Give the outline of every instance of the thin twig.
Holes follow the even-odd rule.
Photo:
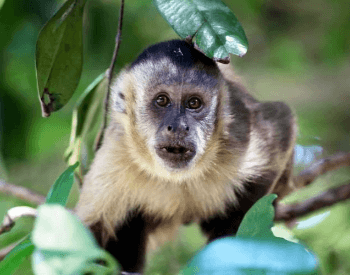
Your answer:
[[[115,41],[116,45],[114,50],[112,60],[109,68],[107,72],[108,82],[107,90],[107,94],[105,100],[105,106],[104,121],[102,131],[98,139],[98,141],[95,150],[96,151],[100,148],[103,138],[105,130],[107,126],[107,120],[109,108],[110,88],[112,80],[113,74],[114,69],[119,49],[121,40],[122,31],[122,27],[124,11],[124,0],[121,0],[121,4],[120,9],[118,27],[118,32]]]
[[[345,166],[350,166],[350,153],[339,153],[332,156],[322,159],[318,160],[310,165],[309,167],[304,170],[297,176],[293,180],[296,187],[300,188],[308,185],[314,181],[317,177],[326,173],[333,170],[338,169]]]
[[[346,200],[350,198],[350,183],[334,188],[328,190],[318,195],[300,203],[293,204],[287,205],[279,203],[275,209],[275,221],[289,221],[294,219],[305,215],[322,208],[333,205],[339,202]]]
[[[5,216],[3,221],[0,225],[0,235],[6,232],[8,232],[14,227],[15,223],[19,218],[27,216],[28,217],[34,217],[34,219],[37,215],[37,210],[33,208],[26,206],[18,206],[12,208],[8,210]]]
[[[18,198],[38,205],[44,203],[45,201],[45,197],[30,190],[24,187],[18,186],[11,184],[4,182],[6,181],[0,180],[0,192],[3,193],[14,196]]]
[[[13,244],[12,244],[0,250],[0,261],[4,259],[7,255],[17,244],[17,243]]]

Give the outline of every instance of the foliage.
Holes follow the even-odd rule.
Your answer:
[[[49,116],[51,112],[61,109],[72,96],[79,82],[82,69],[82,33],[83,11],[86,0],[68,0],[62,7],[48,22],[41,31],[37,43],[36,58],[38,86],[43,116]],[[246,53],[248,43],[241,25],[226,5],[219,0],[213,1],[191,1],[187,2],[181,1],[155,1],[156,6],[165,18],[171,25],[183,38],[189,36],[196,35],[196,43],[203,52],[212,58],[223,59],[229,59],[229,53],[241,55]]]
[[[0,262],[0,270],[2,274],[13,274],[13,273],[20,265],[25,259],[26,257],[30,256],[33,252],[35,247],[34,246],[30,238],[30,235],[28,235],[21,241],[20,241],[18,245],[14,248],[11,251],[6,257],[5,259]]]
[[[273,226],[274,212],[274,208],[272,205],[273,201],[278,197],[274,194],[266,196],[257,201],[252,208],[248,211],[240,225],[237,234],[238,237],[244,237],[269,238],[274,238],[274,235],[272,234],[271,227]]]
[[[83,12],[86,0],[68,0],[62,7],[47,23],[41,31],[37,41],[36,60],[37,77],[39,93],[39,97],[41,100],[42,111],[44,116],[49,116],[52,111],[56,111],[60,109],[66,104],[73,94],[77,87],[79,82],[82,69],[83,61],[82,27],[83,19]]]
[[[223,1],[234,11],[244,27],[250,42],[250,52],[242,59],[232,59],[238,72],[244,75],[247,82],[261,100],[284,100],[294,107],[298,116],[300,137],[317,139],[307,145],[317,145],[323,147],[326,154],[341,150],[349,150],[350,126],[348,102],[343,100],[348,94],[348,81],[343,77],[348,75],[348,63],[350,42],[348,1],[306,0],[285,2],[252,0],[242,1]],[[2,71],[0,79],[0,150],[3,156],[0,160],[0,179],[7,168],[9,182],[25,185],[37,191],[45,192],[64,164],[60,157],[68,141],[70,118],[73,104],[69,104],[48,120],[42,121],[37,103],[34,63],[35,43],[40,27],[63,0],[30,1],[14,0],[0,2],[3,6],[0,12],[0,67]],[[85,9],[86,23],[84,29],[85,42],[84,53],[84,70],[80,84],[75,94],[76,98],[92,80],[108,66],[113,46],[116,26],[117,5],[112,1],[90,1]],[[331,210],[328,218],[323,222],[307,230],[299,228],[294,233],[320,255],[320,260],[327,274],[348,274],[350,269],[347,259],[349,254],[349,241],[347,240],[349,224],[347,203],[342,203]],[[131,61],[141,49],[149,44],[175,37],[175,33],[163,24],[163,20],[152,6],[149,1],[129,0],[124,25],[126,35],[123,39],[122,51],[118,59],[118,66],[122,66]],[[350,172],[346,169],[334,176],[326,176],[305,191],[295,194],[298,200],[312,196],[335,182],[345,181],[349,178]],[[17,199],[1,196],[0,207],[3,213],[7,207],[21,203]],[[28,274],[28,270],[24,269],[23,273]]]
[[[214,241],[208,245],[193,258],[188,266],[183,272],[184,275],[197,274],[261,274],[317,274],[317,262],[316,257],[306,250],[301,244],[290,242],[280,238],[275,237],[272,233],[271,228],[273,224],[274,209],[271,203],[277,196],[273,194],[262,198],[254,204],[252,208],[247,212],[241,224],[236,237],[228,237],[219,239]]]
[[[161,14],[181,38],[185,38],[188,36],[195,36],[197,45],[211,58],[222,59],[228,59],[230,53],[242,56],[247,52],[248,42],[243,29],[237,19],[227,6],[219,0],[193,0],[187,1],[175,0],[171,1],[165,0],[154,0],[154,3]]]
[[[65,159],[68,164],[72,164],[78,161],[81,163],[79,170],[77,174],[80,179],[82,179],[95,155],[95,141],[96,135],[100,134],[103,117],[103,104],[107,88],[107,80],[104,73],[98,76],[85,90],[78,100],[73,111],[72,127],[71,132],[70,144],[65,153]]]
[[[35,222],[35,226],[32,233],[22,240],[6,257],[0,264],[0,270],[1,274],[11,274],[16,270],[26,257],[34,253],[32,257],[33,269],[36,274],[84,274],[89,271],[92,274],[108,274],[115,273],[117,269],[116,261],[106,252],[101,250],[91,234],[75,216],[64,209],[66,203],[72,186],[74,181],[74,171],[79,164],[77,163],[67,168],[56,181],[50,190],[46,198],[46,203],[38,208],[38,215]],[[104,265],[98,264],[98,261],[104,261]]]
[[[87,274],[114,274],[117,270],[117,264],[111,256],[100,248],[91,234],[74,215],[65,210],[63,206],[68,197],[73,178],[73,172],[77,164],[67,169],[55,183],[48,195],[46,203],[38,208],[38,215],[31,237],[27,236],[5,259],[0,265],[0,271],[5,274],[11,274],[25,258],[33,253],[32,260],[33,271],[37,274]],[[247,274],[252,271],[256,274],[265,274],[270,271],[280,274],[317,274],[316,269],[317,264],[315,256],[305,250],[302,245],[290,242],[273,236],[271,229],[273,223],[274,211],[271,203],[277,195],[269,195],[259,200],[247,213],[240,227],[236,237],[227,237],[213,242],[207,246],[193,258],[182,274],[206,274],[232,272],[236,274]]]
[[[50,275],[59,274],[116,274],[117,270],[117,266],[114,258],[100,248],[89,230],[84,227],[77,217],[67,211],[60,205],[50,205],[44,204],[38,208],[38,215],[32,235],[32,239],[35,249],[32,259],[33,269],[36,274],[46,274]],[[103,265],[98,263],[103,261]]]
[[[67,168],[65,172],[57,179],[55,183],[50,190],[46,198],[46,203],[49,204],[59,204],[63,206],[65,206],[71,189],[73,185],[74,179],[73,174],[75,169],[78,167],[79,163],[75,163],[75,164]]]

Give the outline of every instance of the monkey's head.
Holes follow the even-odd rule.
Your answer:
[[[153,169],[157,174],[185,172],[198,165],[203,155],[207,153],[210,142],[217,130],[217,122],[222,99],[223,79],[215,62],[208,58],[184,41],[174,40],[157,44],[148,48],[120,75],[112,89],[113,105],[119,116],[124,116],[124,129],[131,141],[138,148],[138,152],[132,151],[136,158],[143,158],[149,165],[148,169]]]

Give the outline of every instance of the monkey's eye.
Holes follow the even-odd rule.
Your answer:
[[[170,101],[170,100],[167,96],[163,95],[159,95],[156,99],[156,101],[157,105],[161,107],[165,107],[169,105]]]
[[[195,97],[192,97],[188,102],[187,104],[189,109],[197,109],[201,107],[202,106],[202,102],[199,98]]]

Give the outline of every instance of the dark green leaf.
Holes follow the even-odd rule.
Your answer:
[[[87,230],[77,217],[65,209],[60,205],[50,205],[44,204],[38,208],[38,216],[35,223],[32,235],[32,240],[36,248],[32,258],[33,269],[36,274],[116,274],[117,264],[113,257],[99,247],[91,232]],[[96,261],[101,260],[107,265],[98,265]]]
[[[11,251],[0,263],[0,274],[13,274],[15,271],[25,259],[27,257],[32,254],[34,250],[34,246],[31,241],[30,236],[29,234],[28,236],[23,239],[18,245],[14,247]]]
[[[86,89],[79,99],[73,111],[72,126],[70,145],[65,154],[66,162],[72,164],[79,160],[81,164],[80,170],[78,174],[81,179],[83,175],[88,168],[94,156],[95,151],[94,148],[96,136],[102,125],[104,101],[107,90],[107,80],[104,73],[96,78]]]
[[[0,180],[7,180],[8,178],[7,173],[7,169],[6,169],[4,160],[1,151],[0,154]]]
[[[41,31],[36,46],[36,68],[39,97],[41,102],[43,116],[49,116],[51,112],[56,111],[63,107],[69,100],[73,94],[79,82],[81,74],[83,62],[82,27],[83,11],[86,0],[68,0],[61,8],[46,24]]]
[[[46,203],[57,203],[63,206],[65,206],[68,199],[69,194],[74,181],[74,171],[79,164],[78,162],[73,165],[67,168],[65,172],[60,175],[62,176],[59,177],[51,188],[46,198]]]
[[[256,202],[252,207],[245,215],[243,220],[239,227],[237,234],[238,237],[250,237],[271,238],[275,238],[271,230],[273,224],[274,214],[275,216],[274,208],[272,202],[276,199],[277,195],[273,194],[269,194],[271,195],[265,196]]]
[[[242,56],[247,52],[248,42],[243,29],[237,19],[227,6],[219,0],[154,0],[155,5],[163,17],[174,30],[183,38],[195,35],[195,40],[200,49],[210,58],[225,59],[229,57],[229,53]]]
[[[186,275],[194,274],[198,275],[215,274],[277,274],[281,275],[302,274],[317,274],[317,261],[315,256],[307,251],[302,245],[286,241],[277,238],[273,239],[241,238],[228,237],[214,241],[208,245],[194,257],[188,266],[182,273]]]

